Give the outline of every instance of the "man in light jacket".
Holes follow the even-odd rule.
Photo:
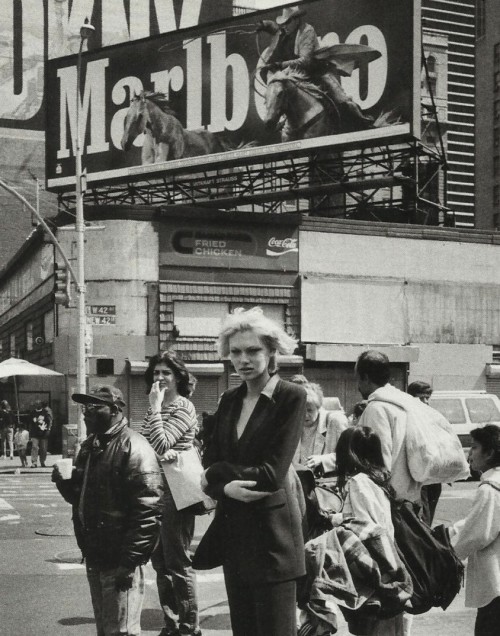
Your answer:
[[[391,484],[399,498],[420,502],[422,484],[414,480],[410,473],[406,451],[407,411],[393,402],[406,403],[415,399],[390,384],[390,365],[388,357],[384,354],[375,350],[367,350],[360,355],[356,363],[355,369],[360,393],[368,402],[365,410],[358,421],[358,426],[367,426],[377,433],[381,439],[384,462],[387,468],[391,473]]]

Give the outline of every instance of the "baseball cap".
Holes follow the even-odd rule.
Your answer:
[[[72,394],[72,400],[77,403],[84,404],[98,404],[115,405],[122,409],[125,405],[122,392],[116,387],[109,385],[98,385],[91,389],[88,394],[80,393],[76,393]]]

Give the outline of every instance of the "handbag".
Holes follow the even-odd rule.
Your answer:
[[[201,477],[204,470],[201,462],[201,458],[198,451],[194,446],[186,450],[178,452],[176,460],[172,462],[161,461],[161,465],[176,507],[178,511],[182,510],[191,512],[193,514],[206,514],[215,508],[216,502],[212,498],[205,494],[201,487]]]

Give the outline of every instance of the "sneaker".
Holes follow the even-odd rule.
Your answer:
[[[37,466],[37,464],[36,463],[32,463],[31,468],[36,468]]]

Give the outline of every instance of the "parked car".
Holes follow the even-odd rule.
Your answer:
[[[470,431],[487,424],[495,424],[500,426],[500,400],[496,395],[487,393],[483,391],[434,391],[429,401],[429,405],[442,413],[453,426],[459,437],[464,448],[467,453],[471,443]]]

